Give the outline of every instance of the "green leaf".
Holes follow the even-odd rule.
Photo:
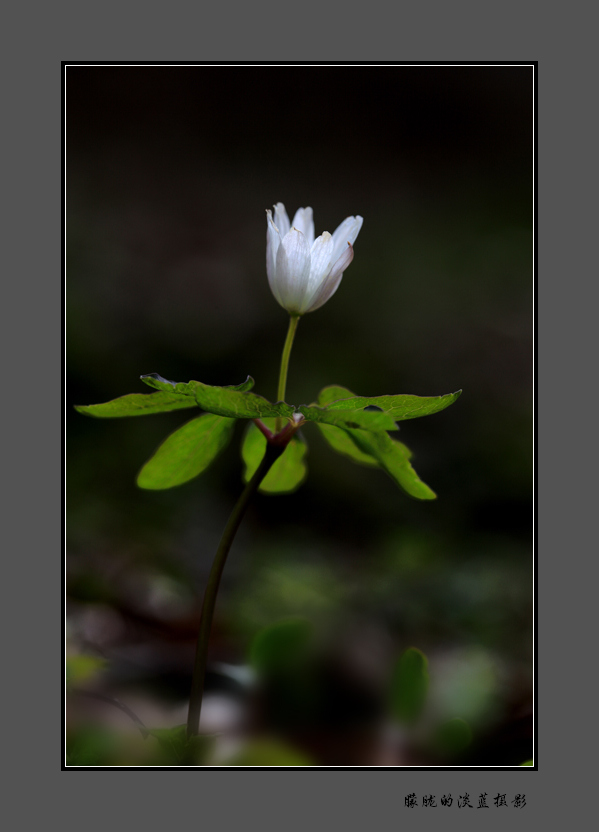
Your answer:
[[[142,381],[161,392],[170,394],[174,393],[184,398],[193,398],[203,410],[223,416],[234,418],[249,419],[279,418],[291,419],[294,413],[299,412],[309,421],[321,422],[355,429],[378,430],[395,430],[396,426],[392,416],[381,412],[362,412],[357,408],[346,411],[339,409],[333,411],[313,405],[303,405],[297,408],[282,402],[272,403],[260,396],[246,391],[254,384],[250,376],[245,383],[236,387],[220,387],[208,385],[195,381],[180,383],[168,381],[154,373],[141,377]]]
[[[299,618],[278,622],[259,631],[254,638],[250,646],[249,657],[250,664],[258,671],[264,673],[272,673],[297,663],[298,659],[302,656],[312,637],[312,627],[307,620]]]
[[[304,460],[307,450],[307,445],[301,436],[297,432],[290,441],[283,453],[274,463],[262,481],[259,491],[263,493],[272,494],[290,493],[298,488],[306,478],[307,470]],[[248,482],[258,467],[265,453],[267,442],[266,438],[254,423],[250,423],[241,447],[242,458],[245,464],[244,481]],[[270,429],[274,429],[275,419],[265,419],[263,424]]]
[[[381,467],[379,461],[373,456],[363,451],[357,446],[352,437],[351,432],[328,425],[318,424],[318,428],[326,440],[335,451],[350,458],[357,463],[373,467]],[[399,445],[404,456],[408,459],[412,458],[412,453],[404,444],[393,439],[391,440]]]
[[[460,718],[452,718],[438,727],[436,733],[436,743],[440,751],[446,755],[453,756],[462,752],[472,741],[472,732],[467,722]]]
[[[267,417],[277,417],[290,418],[295,411],[293,407],[283,402],[272,404],[262,397],[252,393],[246,392],[255,384],[250,376],[242,385],[226,387],[222,387],[207,385],[197,381],[191,381],[187,383],[179,383],[167,381],[155,373],[140,377],[146,384],[163,392],[173,391],[184,398],[193,399],[197,405],[206,411],[230,418],[252,419]]]
[[[159,744],[170,757],[178,762],[183,759],[187,745],[186,725],[181,725],[173,728],[166,728],[152,729],[149,731],[150,735],[156,738]]]
[[[189,395],[194,396],[194,393],[189,389],[189,384],[197,384],[201,384],[198,382],[190,382],[187,384],[170,381],[155,373],[141,375],[140,378],[144,383],[158,390],[170,392],[174,390],[181,395]],[[239,392],[245,392],[251,390],[255,383],[253,378],[248,375],[245,381],[238,385],[230,385],[222,387],[216,387],[217,390],[231,390]],[[209,387],[209,385],[201,385],[205,387]]]
[[[195,401],[172,392],[161,391],[150,394],[135,393],[123,396],[105,403],[85,406],[75,406],[76,410],[83,414],[99,418],[110,418],[146,415],[183,409],[198,406]]]
[[[188,422],[169,436],[160,446],[138,474],[137,483],[139,487],[152,490],[167,489],[184,483],[194,478],[203,472],[230,441],[235,424],[235,420],[211,414],[204,414]]]
[[[351,430],[344,431],[349,441],[339,442],[338,437],[329,430],[324,435],[333,448],[355,460],[367,464],[373,464],[365,460],[373,460],[409,495],[418,499],[435,499],[436,495],[418,476],[409,461],[412,455],[411,451],[402,443],[392,438],[385,432],[370,432]],[[318,398],[319,404],[325,404],[339,396],[352,397],[351,391],[339,386],[330,386],[321,391]]]
[[[436,499],[436,495],[418,476],[409,461],[411,453],[407,447],[398,441],[394,440],[385,433],[367,433],[363,431],[347,431],[356,445],[362,452],[375,458],[390,477],[409,495],[417,499],[429,500]]]
[[[248,742],[234,757],[228,759],[223,765],[230,766],[257,767],[314,766],[314,762],[298,750],[276,739],[259,739]]]
[[[68,657],[66,660],[66,684],[67,688],[86,682],[90,680],[106,667],[107,661],[103,658],[90,655],[81,654]]]
[[[309,421],[333,425],[347,429],[359,429],[368,431],[397,430],[397,426],[392,416],[383,412],[352,410],[335,410],[314,406],[301,405],[296,409]]]
[[[320,404],[326,403],[329,410],[359,411],[368,406],[375,406],[392,416],[394,420],[398,421],[416,418],[436,413],[444,409],[456,401],[462,391],[435,397],[422,397],[411,395],[390,395],[374,397],[359,397],[351,394],[342,387],[332,386],[322,390],[318,400]]]
[[[167,762],[173,765],[186,765],[203,764],[212,746],[213,742],[212,737],[197,735],[187,738],[187,729],[184,724],[173,728],[163,729],[150,729],[149,734],[155,738],[164,752]]]
[[[83,767],[92,766],[110,766],[118,757],[120,739],[116,732],[103,727],[99,727],[91,726],[83,726],[71,734],[67,739],[66,748],[69,766]]]
[[[317,403],[322,407],[328,407],[333,402],[343,398],[348,399],[355,398],[354,394],[350,392],[347,388],[337,385],[330,385],[321,390],[318,396]]]
[[[374,457],[369,454],[365,453],[358,448],[347,431],[331,425],[319,424],[317,426],[324,438],[333,449],[339,453],[350,458],[355,462],[361,464],[374,467],[380,467],[378,462]]]
[[[407,649],[402,655],[396,665],[392,676],[390,693],[391,707],[394,715],[400,722],[411,724],[417,719],[421,712],[425,702],[429,684],[428,661],[425,655],[419,650],[413,647]]]
[[[520,766],[534,766],[534,760],[528,760],[530,761],[523,762]]]
[[[201,408],[210,412],[233,418],[250,419],[269,417],[281,417],[290,419],[295,411],[294,407],[282,402],[273,404],[264,398],[256,394],[245,392],[241,392],[232,388],[226,388],[212,387],[196,381],[190,381],[187,386]]]

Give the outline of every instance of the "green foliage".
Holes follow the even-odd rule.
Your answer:
[[[132,394],[98,405],[76,406],[76,410],[87,415],[105,418],[141,415],[197,406],[204,410],[224,417],[246,419],[281,418],[290,419],[296,411],[303,414],[306,420],[356,429],[377,430],[393,430],[396,426],[392,416],[382,412],[365,411],[354,403],[348,410],[338,407],[331,409],[314,406],[302,405],[296,408],[283,402],[272,403],[260,396],[248,392],[255,382],[250,378],[241,385],[226,387],[211,386],[195,381],[180,383],[167,381],[157,374],[141,376],[143,382],[154,388],[158,392],[151,394]]]
[[[76,410],[83,414],[99,418],[110,418],[146,415],[183,409],[197,406],[195,401],[172,392],[161,391],[151,394],[132,393],[104,403],[84,406],[75,406]]]
[[[328,402],[327,406],[329,410],[358,411],[368,406],[375,406],[392,416],[395,421],[407,420],[433,414],[444,409],[456,401],[462,391],[435,397],[422,397],[411,395],[390,395],[375,397],[359,397],[351,394],[343,388],[338,386],[331,386],[324,389],[321,393]]]
[[[235,420],[211,414],[205,414],[192,420],[171,434],[160,446],[141,470],[137,479],[138,486],[145,489],[167,489],[184,483],[201,474],[228,444],[232,436]]]
[[[318,424],[318,428],[325,439],[332,448],[339,453],[350,458],[356,463],[374,467],[379,467],[378,461],[372,456],[360,450],[352,439],[348,432],[342,429],[330,425],[322,424]]]
[[[412,727],[417,723],[423,711],[426,702],[429,686],[428,659],[422,651],[411,646],[401,655],[393,670],[389,692],[389,701],[391,712],[395,718],[406,726]],[[473,737],[471,728],[464,719],[456,717],[437,724],[427,725],[425,720],[422,726],[418,724],[418,731],[425,744],[434,755],[446,760],[458,758],[471,743]],[[422,734],[422,727],[426,728]]]
[[[335,450],[361,463],[378,465],[408,494],[414,498],[428,500],[437,498],[435,493],[420,479],[410,463],[411,451],[402,443],[393,439],[384,431],[371,432],[346,430],[344,439],[340,440],[338,435],[329,429],[321,432]],[[319,395],[318,402],[326,405],[337,400],[339,396],[352,397],[351,391],[339,386],[332,386],[323,389]],[[402,398],[400,397],[381,397],[385,398]]]
[[[223,391],[246,392],[252,389],[255,383],[253,378],[248,375],[245,381],[238,385],[230,385],[222,387],[205,385],[198,382],[181,383],[168,380],[156,373],[142,374],[140,378],[145,384],[156,389],[169,392],[175,390],[178,395],[184,395],[195,397],[195,393],[196,385],[214,391],[215,397],[219,395],[218,391]]]
[[[314,762],[301,752],[294,748],[278,740],[272,739],[261,739],[248,743],[233,757],[226,761],[223,765],[250,767],[314,766]]]
[[[81,654],[66,658],[66,683],[67,689],[90,680],[103,670],[107,664],[106,660],[102,658],[90,655]]]
[[[84,726],[67,736],[66,749],[66,766],[110,766],[118,759],[121,741],[117,733],[110,731],[103,727],[91,726]]]
[[[194,389],[189,385],[197,385],[214,393],[205,395],[206,402],[210,402],[211,398],[218,402],[218,391],[222,391],[225,399],[228,392],[233,394],[246,391],[253,387],[254,381],[249,375],[245,382],[236,386],[219,388],[202,385],[198,382],[191,382],[187,385],[168,381],[157,374],[149,374],[140,377],[143,382],[154,388],[157,392],[150,394],[143,394],[135,393],[126,395],[102,404],[74,407],[78,412],[100,418],[109,418],[144,415],[196,407],[198,403]],[[220,411],[205,407],[208,411],[217,413]],[[225,416],[236,416],[232,413],[219,413]]]
[[[312,636],[312,627],[306,619],[298,618],[278,622],[259,631],[254,638],[250,646],[249,657],[250,664],[258,671],[262,673],[274,673],[296,663],[310,643]]]
[[[368,431],[393,430],[397,429],[394,419],[388,414],[382,412],[338,409],[334,410],[313,406],[300,405],[296,410],[303,414],[307,421],[338,426],[347,429],[359,429]]]
[[[472,742],[472,732],[467,722],[460,718],[453,718],[441,724],[437,729],[435,738],[437,747],[444,755],[453,756],[460,754]]]
[[[164,380],[156,374],[144,375],[140,379],[150,386],[162,391],[173,391],[179,396],[194,400],[197,406],[208,412],[231,418],[251,419],[267,417],[282,417],[291,418],[295,410],[292,406],[282,403],[272,404],[262,397],[247,391],[253,387],[254,381],[250,376],[243,384],[237,386],[223,387],[207,385],[197,381],[191,381],[187,383],[177,383]]]
[[[301,436],[296,433],[282,454],[271,467],[261,483],[259,491],[263,493],[276,494],[289,493],[297,489],[305,479],[307,470],[304,460],[307,450],[307,445]],[[247,483],[257,469],[266,451],[267,440],[263,433],[258,429],[254,423],[250,423],[242,444],[241,454],[245,464],[244,481]],[[275,420],[265,419],[264,424],[270,429],[274,429]]]
[[[395,423],[392,417],[384,413],[368,412],[359,412],[364,409],[354,405],[350,409],[336,408],[334,412],[326,408],[303,405],[296,408],[283,402],[272,403],[260,396],[248,392],[254,383],[250,376],[244,384],[234,387],[219,387],[207,385],[197,381],[178,383],[167,381],[155,374],[140,377],[147,384],[162,392],[171,394],[173,390],[182,397],[193,398],[202,409],[226,417],[247,419],[290,418],[297,412],[302,413],[306,420],[344,426],[356,429],[364,428],[370,430],[395,429]]]
[[[315,422],[328,443],[338,452],[361,464],[382,468],[407,494],[418,499],[433,500],[436,495],[418,476],[410,464],[411,452],[404,444],[390,437],[386,431],[397,429],[396,420],[412,419],[440,411],[455,401],[462,391],[439,397],[398,396],[358,397],[341,386],[328,386],[321,391],[316,404],[295,407],[283,402],[272,403],[251,392],[254,382],[250,376],[240,385],[224,387],[207,385],[197,381],[183,383],[171,382],[154,373],[141,376],[141,380],[156,391],[150,394],[131,394],[103,404],[75,407],[80,413],[107,418],[155,413],[183,408],[198,407],[211,414],[192,420],[166,439],[138,475],[138,486],[148,489],[166,489],[186,482],[203,472],[229,441],[234,419],[265,420],[274,427],[274,419],[291,420],[294,414],[302,414],[305,420]],[[307,450],[304,440],[296,435],[266,476],[260,489],[264,493],[289,493],[300,485],[306,474],[304,459]],[[266,446],[265,437],[252,424],[245,437],[241,453],[246,465],[246,482],[258,467]]]
[[[164,762],[168,765],[177,766],[185,766],[204,765],[213,744],[211,737],[198,735],[188,738],[186,725],[181,725],[173,728],[163,729],[153,729],[149,731],[150,735],[156,739],[159,745]]]
[[[382,469],[409,495],[415,498],[425,500],[436,499],[436,494],[418,476],[409,461],[411,454],[407,447],[401,442],[394,440],[385,433],[370,433],[351,431],[350,435],[355,444],[361,451],[370,455],[377,460]]]
[[[407,649],[401,656],[394,669],[392,676],[390,690],[390,703],[393,714],[400,722],[413,725],[424,707],[429,684],[428,663],[427,657],[419,649],[411,647]]]

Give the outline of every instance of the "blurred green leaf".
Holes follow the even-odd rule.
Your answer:
[[[523,762],[520,766],[534,766],[534,760],[528,760],[530,761]]]
[[[351,394],[343,388],[338,386],[331,386],[324,389],[319,396],[319,402],[326,400],[328,409],[345,411],[360,410],[368,406],[375,406],[388,413],[397,421],[411,419],[433,414],[444,409],[456,401],[462,391],[435,397],[423,397],[412,395],[389,395],[374,397],[359,397]]]
[[[263,493],[275,494],[289,493],[297,489],[305,479],[307,470],[304,460],[307,450],[307,445],[301,436],[296,433],[289,443],[281,456],[275,461],[262,481],[259,491]],[[247,483],[257,469],[265,453],[267,441],[265,435],[251,422],[242,443],[241,453],[245,464],[244,481]],[[264,425],[270,429],[274,429],[275,419],[264,419]]]
[[[348,452],[349,444],[345,440],[341,446],[336,435],[331,445],[338,451],[359,462],[372,459],[409,495],[418,499],[435,499],[436,495],[418,476],[409,461],[412,455],[411,451],[402,443],[392,438],[385,432],[346,430],[346,435],[356,452]],[[339,386],[331,386],[321,390],[318,400],[320,404],[326,404],[333,398],[342,395],[352,397],[351,391]],[[328,442],[332,436],[323,432]]]
[[[173,728],[166,728],[150,729],[149,733],[156,739],[161,747],[170,758],[177,762],[181,762],[185,755],[187,744],[187,734],[185,725],[181,725]]]
[[[401,656],[394,669],[392,676],[390,690],[390,701],[393,714],[401,723],[412,724],[417,719],[421,712],[425,703],[429,685],[428,662],[426,657],[420,650],[412,647],[407,649]]]
[[[106,667],[107,663],[105,659],[99,657],[82,654],[80,655],[71,656],[66,659],[66,684],[67,688],[89,681]]]
[[[172,392],[161,391],[150,394],[132,393],[104,403],[85,406],[74,406],[79,413],[99,418],[111,418],[146,415],[188,408],[197,407],[197,403],[193,400]]]
[[[249,653],[249,662],[258,671],[264,673],[273,673],[297,663],[298,659],[302,657],[312,638],[312,626],[306,619],[298,618],[278,622],[265,628],[257,633],[251,643]]]
[[[120,739],[116,733],[96,726],[84,726],[71,733],[67,738],[66,744],[67,766],[107,766],[113,764],[119,755]]]
[[[456,650],[453,661],[447,664],[444,669],[443,682],[438,691],[436,707],[448,717],[460,713],[476,731],[497,714],[499,678],[499,668],[493,656],[481,646]],[[470,592],[476,594],[478,603],[489,604],[488,596],[483,600],[481,583],[476,582],[470,585]],[[451,593],[451,581],[455,581],[463,588],[466,584],[465,572],[461,574],[456,564],[458,574],[448,581],[444,591]],[[477,618],[477,637],[480,637],[481,618]],[[469,597],[461,595],[462,600]],[[472,602],[466,600],[467,605]]]
[[[174,432],[162,443],[138,474],[137,481],[138,486],[145,489],[167,489],[184,483],[194,478],[203,472],[230,441],[236,420],[211,414],[205,414],[190,421]]]
[[[442,753],[452,756],[460,753],[472,742],[472,732],[467,722],[460,718],[452,718],[438,727],[435,738],[437,746]]]
[[[200,765],[204,764],[213,743],[211,736],[197,735],[188,738],[186,724],[166,729],[150,729],[149,734],[156,739],[163,752],[166,762],[171,765]]]
[[[294,748],[277,740],[261,739],[249,743],[237,754],[223,765],[236,766],[276,767],[283,766],[313,766],[314,762],[301,752]]]

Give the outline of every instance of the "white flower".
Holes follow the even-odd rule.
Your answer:
[[[337,290],[344,272],[354,257],[353,245],[364,220],[361,216],[345,218],[332,235],[326,232],[314,240],[313,212],[311,207],[298,209],[291,225],[283,203],[277,203],[274,207],[274,221],[271,211],[267,210],[267,273],[270,287],[278,303],[292,315],[301,315],[313,311],[323,305]]]

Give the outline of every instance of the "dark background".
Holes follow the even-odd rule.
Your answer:
[[[291,361],[287,400],[310,403],[324,384],[341,383],[359,394],[465,392],[449,411],[401,424],[400,438],[414,451],[414,467],[440,498],[428,504],[410,500],[383,473],[355,466],[326,447],[313,427],[304,432],[310,448],[308,480],[295,495],[254,499],[225,570],[213,633],[212,661],[241,666],[256,631],[290,616],[305,616],[318,634],[319,650],[337,670],[324,682],[331,705],[307,728],[286,731],[296,745],[322,764],[356,764],[406,763],[402,752],[338,740],[383,702],[390,669],[402,650],[413,644],[428,653],[431,677],[430,720],[458,715],[468,720],[476,737],[466,762],[478,765],[517,765],[532,755],[530,716],[532,693],[532,67],[509,66],[68,67],[66,84],[68,405],[95,403],[145,389],[138,375],[152,371],[177,380],[234,385],[251,373],[258,393],[274,400],[286,316],[269,292],[265,271],[265,208],[283,200],[291,216],[299,205],[313,205],[317,233],[333,230],[348,213],[364,216],[355,258],[333,300],[301,321]],[[200,479],[168,492],[144,492],[135,487],[135,474],[163,438],[190,416],[176,414],[100,422],[79,415],[68,408],[68,648],[108,658],[107,685],[157,724],[184,722],[200,591],[226,518],[240,488],[239,434],[229,448]],[[211,728],[228,724],[215,694]],[[209,682],[214,694],[226,685],[216,672]]]

